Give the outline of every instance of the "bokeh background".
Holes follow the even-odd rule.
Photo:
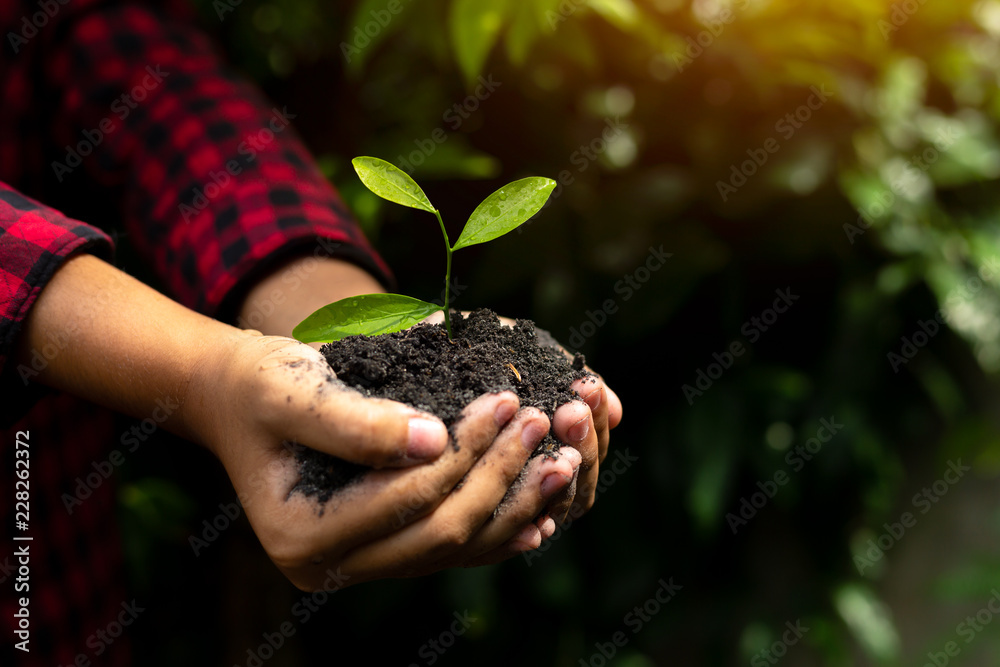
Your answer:
[[[355,178],[348,160],[364,153],[408,165],[455,231],[482,197],[517,176],[546,175],[564,182],[549,206],[518,234],[455,255],[459,308],[488,306],[507,315],[530,318],[582,352],[624,400],[625,420],[612,439],[612,451],[630,455],[607,474],[594,511],[555,537],[541,553],[495,567],[447,572],[420,580],[380,582],[338,592],[305,622],[291,610],[304,597],[276,573],[242,517],[195,557],[189,539],[236,497],[217,464],[192,448],[183,466],[161,448],[148,447],[132,462],[120,495],[133,587],[150,611],[135,633],[142,665],[617,665],[1000,665],[1000,599],[1000,141],[1000,2],[959,0],[561,0],[199,0],[200,17],[236,69],[256,80],[276,104],[297,115],[294,124],[395,270],[403,292],[436,299],[443,261],[433,219],[377,200]],[[822,420],[842,426],[806,460],[797,450],[821,433]],[[670,578],[682,587],[667,604],[649,602]],[[673,254],[658,270],[644,271],[651,247]],[[768,313],[779,291],[798,297],[784,314]],[[281,625],[290,621],[295,632],[270,651]],[[737,341],[747,350],[728,365],[725,353]],[[456,615],[475,622],[450,635]]]

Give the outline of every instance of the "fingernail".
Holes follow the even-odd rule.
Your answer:
[[[551,473],[543,479],[540,489],[541,494],[543,498],[547,498],[552,495],[565,486],[570,480],[561,474],[557,473]]]
[[[602,397],[603,393],[600,387],[598,387],[584,398],[585,401],[592,410],[596,410],[600,405],[602,401]]]
[[[568,431],[568,437],[572,443],[580,443],[586,438],[589,433],[590,428],[588,416],[575,423]]]
[[[538,526],[543,540],[547,539],[554,534],[556,527],[555,521],[551,517],[547,516],[540,521]]]
[[[529,452],[533,452],[548,431],[545,425],[532,422],[525,426],[522,432],[522,444]]]
[[[511,420],[516,413],[518,408],[518,404],[507,401],[503,401],[498,406],[495,413],[495,419],[498,426],[502,428],[504,426]]]
[[[528,551],[537,548],[534,543],[536,539],[536,536],[540,536],[540,530],[533,524],[525,527],[514,539],[514,543],[523,551]]]
[[[448,438],[447,430],[441,422],[424,418],[417,417],[409,419],[407,455],[414,459],[428,459],[435,458],[443,452]]]

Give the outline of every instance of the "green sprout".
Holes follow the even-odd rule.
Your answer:
[[[373,294],[350,297],[330,304],[316,311],[295,327],[292,335],[301,342],[331,342],[352,335],[372,336],[399,331],[410,327],[436,312],[443,310],[447,334],[451,338],[450,297],[452,255],[458,249],[490,241],[512,231],[535,215],[544,205],[556,185],[555,180],[539,177],[530,177],[512,182],[487,197],[473,212],[456,242],[451,244],[439,211],[431,203],[421,188],[404,172],[386,161],[371,157],[359,157],[351,161],[363,184],[376,195],[391,202],[432,213],[437,219],[445,242],[446,256],[445,292],[443,306],[402,295],[392,294]]]

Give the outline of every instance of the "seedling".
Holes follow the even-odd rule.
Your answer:
[[[450,241],[439,211],[430,202],[421,188],[404,172],[388,162],[372,157],[358,157],[351,161],[363,184],[376,195],[391,202],[433,213],[438,221],[446,246],[446,267],[444,301],[443,306],[402,295],[392,294],[373,294],[350,297],[327,305],[310,315],[293,329],[293,337],[302,342],[330,342],[352,335],[374,336],[406,329],[438,311],[443,311],[447,333],[451,338],[450,295],[452,256],[455,251],[465,247],[490,241],[512,231],[529,219],[542,208],[556,184],[552,179],[532,177],[512,182],[487,197],[473,212],[453,246]]]

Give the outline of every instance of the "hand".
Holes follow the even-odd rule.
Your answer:
[[[616,393],[608,387],[601,376],[596,374],[591,378],[585,378],[574,382],[571,386],[583,399],[565,404],[556,410],[553,421],[555,435],[562,442],[578,450],[582,458],[576,488],[575,498],[567,509],[569,514],[574,520],[590,509],[594,503],[601,464],[607,456],[611,429],[617,427],[622,417],[622,404]],[[567,511],[559,514],[561,507],[553,510],[553,516],[558,516],[561,522],[567,515]]]
[[[608,387],[602,377],[586,367],[593,376],[575,381],[570,387],[582,397],[558,407],[553,418],[553,433],[559,441],[577,450],[582,458],[578,479],[562,494],[555,498],[548,511],[550,516],[561,522],[569,516],[578,518],[592,507],[595,499],[600,467],[608,452],[610,430],[618,426],[622,417],[622,405],[618,395]],[[571,354],[555,341],[548,333],[539,331],[539,335],[547,339],[546,344],[556,346],[572,359]],[[443,313],[436,313],[424,320],[433,323],[443,323]],[[516,322],[510,318],[500,317],[502,324],[513,327]]]
[[[570,482],[581,462],[580,453],[567,447],[554,461],[541,456],[531,460],[516,492],[493,514],[551,424],[538,409],[518,410],[517,396],[510,392],[483,396],[467,407],[454,429],[457,447],[446,447],[447,433],[441,421],[400,403],[365,397],[340,385],[317,351],[294,340],[245,332],[225,355],[214,355],[197,374],[188,397],[193,409],[204,409],[206,418],[194,420],[202,440],[220,458],[235,487],[254,530],[271,559],[295,585],[307,591],[321,587],[333,569],[350,585],[373,579],[424,574],[447,567],[495,562],[539,545],[556,527],[547,516],[534,523],[552,497]],[[372,468],[361,479],[338,492],[320,510],[316,500],[292,491],[299,477],[293,454],[281,443],[287,439]]]

